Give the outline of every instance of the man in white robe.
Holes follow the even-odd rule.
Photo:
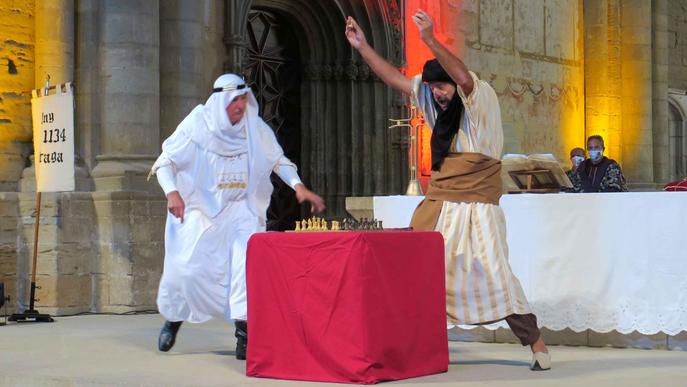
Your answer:
[[[235,321],[237,342],[236,355],[237,359],[245,359],[247,344],[247,316],[245,270],[247,240],[253,233],[265,231],[267,209],[273,188],[270,178],[272,171],[294,189],[299,202],[310,201],[314,213],[324,210],[324,201],[304,186],[297,173],[296,166],[285,156],[272,130],[258,115],[258,104],[251,90],[239,76],[227,73],[215,80],[213,92],[205,104],[197,106],[179,125],[175,131],[162,145],[162,153],[153,165],[151,173],[155,174],[168,200],[168,213],[165,232],[165,261],[157,299],[159,311],[166,319],[158,341],[159,350],[166,352],[174,346],[176,335],[182,322],[202,323],[213,318],[222,318]]]
[[[413,216],[412,227],[421,230],[435,230],[441,232],[445,241],[447,304],[447,322],[449,327],[459,324],[483,324],[505,319],[522,344],[530,346],[533,356],[529,367],[533,370],[550,369],[550,357],[520,284],[509,266],[504,214],[498,204],[501,193],[500,180],[500,159],[503,143],[503,135],[498,99],[493,89],[466,68],[464,63],[435,39],[432,19],[421,9],[413,17],[423,41],[437,58],[426,63],[421,75],[409,79],[373,50],[357,23],[350,16],[347,21],[346,34],[348,40],[375,73],[388,85],[410,96],[432,129],[431,149],[433,171],[429,190]]]

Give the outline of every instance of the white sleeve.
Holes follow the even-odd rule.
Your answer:
[[[283,155],[273,170],[281,179],[293,189],[295,190],[295,186],[302,183],[302,182],[297,172],[297,167],[289,159],[284,156]]]
[[[157,178],[160,185],[166,195],[173,191],[177,191],[176,182],[176,177],[173,165],[169,164],[157,168],[156,172]]]

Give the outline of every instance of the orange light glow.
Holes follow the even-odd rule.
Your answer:
[[[462,42],[457,42],[450,38],[445,32],[449,29],[448,23],[459,23],[459,21],[451,18],[442,18],[441,13],[442,7],[448,7],[448,0],[443,0],[439,1],[433,0],[405,0],[405,37],[406,59],[407,67],[405,70],[406,75],[411,77],[422,72],[423,65],[427,60],[435,58],[431,51],[422,41],[420,37],[419,31],[412,20],[412,16],[416,13],[418,9],[422,9],[428,13],[434,21],[434,34],[441,43],[454,42],[449,47],[453,52],[457,52],[455,44],[462,44]],[[431,151],[430,147],[431,129],[425,125],[420,136],[421,151],[419,157],[419,179],[425,193],[431,173]],[[413,121],[413,126],[417,123]]]

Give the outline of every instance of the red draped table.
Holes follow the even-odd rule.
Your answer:
[[[368,384],[446,372],[448,365],[448,350],[445,308],[444,247],[441,235],[436,232],[370,231],[366,232],[266,233],[255,234],[249,241],[247,255],[248,331],[247,375],[256,377]]]

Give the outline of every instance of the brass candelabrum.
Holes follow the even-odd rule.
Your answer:
[[[418,111],[417,107],[411,104],[409,109],[410,113],[410,118],[388,119],[392,123],[389,127],[389,129],[402,127],[408,129],[409,142],[409,156],[408,160],[409,176],[409,180],[405,195],[410,196],[420,196],[424,194],[418,177],[419,165],[420,143],[419,138],[424,122],[418,115]],[[415,120],[415,125],[412,124]]]

